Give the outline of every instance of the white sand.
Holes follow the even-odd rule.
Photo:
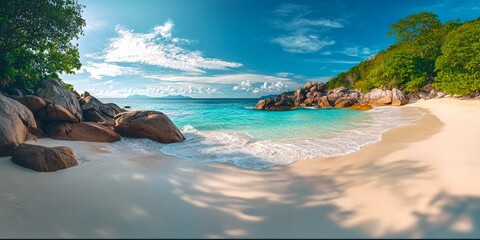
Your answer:
[[[425,101],[404,107],[405,111],[420,109],[431,112],[413,125],[387,131],[380,143],[368,145],[358,152],[344,157],[303,161],[287,166],[276,167],[262,171],[244,170],[230,165],[214,163],[195,163],[164,156],[150,156],[116,151],[108,144],[60,141],[42,139],[36,143],[49,146],[60,145],[71,146],[80,159],[80,166],[53,173],[38,173],[15,165],[7,158],[0,158],[0,238],[20,237],[37,238],[91,238],[95,237],[114,238],[167,238],[248,237],[296,238],[305,237],[480,237],[480,102],[443,99]]]

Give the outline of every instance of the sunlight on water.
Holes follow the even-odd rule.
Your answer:
[[[339,156],[357,151],[366,144],[379,141],[382,133],[389,129],[411,122],[419,118],[421,114],[407,114],[399,108],[389,107],[378,108],[365,112],[346,109],[319,109],[303,108],[293,111],[260,111],[252,108],[256,103],[258,99],[202,99],[180,100],[146,99],[101,99],[106,102],[114,102],[122,107],[127,105],[131,106],[131,110],[149,109],[163,112],[168,115],[186,137],[186,142],[165,145],[144,139],[125,139],[115,145],[122,149],[147,151],[155,151],[189,160],[205,162],[213,161],[228,162],[244,168],[260,169],[277,165],[290,164],[297,160],[321,157]]]

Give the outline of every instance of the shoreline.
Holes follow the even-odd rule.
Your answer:
[[[402,107],[406,109],[421,107],[426,114],[419,120],[409,125],[391,129],[384,133],[381,141],[362,147],[358,152],[338,157],[301,160],[289,165],[277,166],[260,171],[243,169],[224,163],[199,163],[159,155],[139,156],[134,153],[116,152],[109,144],[101,143],[73,142],[39,139],[39,144],[51,146],[60,144],[73,147],[79,158],[80,166],[54,173],[37,173],[14,165],[8,157],[0,158],[0,180],[4,185],[0,191],[0,237],[106,238],[159,237],[201,238],[230,237],[310,238],[327,237],[363,238],[370,237],[479,237],[480,190],[476,183],[480,182],[480,163],[475,157],[480,153],[474,146],[475,134],[480,128],[480,124],[471,121],[480,117],[480,102],[452,99],[439,99],[419,102]],[[455,161],[447,161],[461,151]],[[471,123],[470,129],[465,130],[466,123]]]

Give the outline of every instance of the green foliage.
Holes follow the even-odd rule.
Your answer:
[[[471,93],[480,91],[480,19],[475,20],[477,21],[468,22],[449,33],[446,37],[445,42],[441,49],[443,55],[438,58],[436,62],[436,69],[438,73],[434,86],[439,89],[453,94],[466,95]]]
[[[439,29],[442,25],[438,17],[435,13],[422,11],[399,20],[397,23],[389,26],[390,31],[387,34],[388,37],[396,34],[396,41],[400,43],[401,42],[414,39],[421,35],[433,31],[431,30]]]
[[[82,29],[85,25],[85,21],[81,16],[83,5],[78,4],[76,0],[1,0],[0,5],[0,85],[14,84],[20,87],[33,87],[39,80],[50,77],[58,78],[59,73],[74,73],[74,69],[79,69],[81,65],[79,58],[78,46],[70,42],[84,33]]]
[[[385,51],[380,52],[372,58],[362,62],[349,70],[331,79],[326,85],[329,89],[341,86],[352,87],[365,92],[375,88],[385,87],[390,88],[396,87],[408,92],[415,92],[425,85],[432,82],[436,78],[435,87],[448,93],[465,95],[480,90],[479,82],[480,62],[480,20],[460,24],[458,19],[442,24],[435,13],[421,12],[407,17],[390,26],[390,31],[387,36],[396,35],[397,43],[391,46]]]

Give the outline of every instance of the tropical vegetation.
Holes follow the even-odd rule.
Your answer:
[[[81,67],[78,48],[78,44],[73,44],[72,40],[77,40],[82,33],[85,22],[81,15],[84,7],[75,0],[1,0],[0,5],[0,87],[11,86],[22,88],[30,88],[43,79],[52,77],[56,78],[63,73],[72,73]]]
[[[385,50],[331,79],[326,83],[329,89],[344,86],[358,89],[365,92],[375,88],[400,88],[407,92],[417,92],[424,85],[431,84],[439,90],[452,94],[465,95],[478,92],[480,88],[480,18],[461,24],[459,20],[451,21],[442,24],[437,15],[430,12],[420,12],[401,19],[390,27],[387,36],[395,36],[396,43]]]

